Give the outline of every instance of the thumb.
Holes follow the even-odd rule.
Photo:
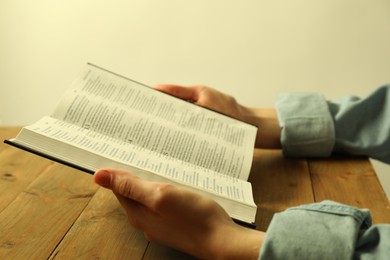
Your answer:
[[[101,169],[94,173],[94,179],[95,183],[103,187],[111,190],[116,193],[129,198],[134,199],[131,196],[132,191],[137,184],[133,182],[140,181],[139,178],[128,172],[120,170],[112,169]]]
[[[114,193],[138,202],[142,204],[148,204],[155,194],[155,190],[152,184],[142,180],[138,177],[126,171],[114,169],[99,169],[94,175],[94,179],[95,183],[105,188],[112,190]]]
[[[177,85],[167,84],[159,84],[161,85],[156,85],[154,88],[158,90],[169,94],[186,101],[195,102],[198,100],[198,88],[196,87],[186,87]]]
[[[112,185],[111,174],[108,170],[102,169],[97,171],[96,171],[94,175],[94,179],[95,183],[101,186],[106,188],[111,189]]]
[[[134,188],[137,184],[133,182],[140,181],[139,178],[128,172],[122,170],[112,169],[101,169],[94,173],[94,179],[95,183],[105,188],[112,190],[113,192],[129,198],[134,199],[131,195]]]

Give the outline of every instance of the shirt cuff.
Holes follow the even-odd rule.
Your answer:
[[[275,215],[267,231],[267,235],[261,248],[259,258],[262,259],[317,259],[320,255],[322,259],[332,259],[336,256],[340,259],[351,259],[353,258],[359,233],[359,231],[364,230],[371,226],[371,217],[368,209],[359,209],[331,201],[322,201],[324,202],[305,205],[289,209]]]
[[[325,157],[331,155],[335,142],[335,135],[334,122],[329,109],[328,104],[322,95],[315,93],[284,93],[277,96],[276,108],[278,116],[279,123],[281,127],[281,142],[285,156],[300,157],[304,157],[308,156],[315,157]]]

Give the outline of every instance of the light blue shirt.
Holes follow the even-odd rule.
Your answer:
[[[379,88],[364,99],[351,96],[328,102],[322,95],[315,93],[298,93],[280,94],[277,100],[276,107],[281,128],[281,139],[284,155],[292,157],[325,157],[335,153],[340,153],[354,155],[365,155],[390,164],[390,85]],[[288,209],[275,215],[267,231],[266,238],[260,251],[259,259],[390,259],[390,225],[386,224],[378,225],[372,225],[369,209],[359,209],[331,201],[320,202]]]

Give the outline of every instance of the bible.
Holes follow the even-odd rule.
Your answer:
[[[50,116],[45,116],[33,124],[23,127],[16,137],[5,141],[11,145],[92,174],[99,168],[120,168],[131,172],[146,180],[180,185],[209,197],[221,205],[234,220],[243,223],[254,224],[256,211],[251,184],[247,181],[252,163],[254,146],[257,130],[254,126],[214,111],[180,99],[92,64],[88,63],[67,90]]]

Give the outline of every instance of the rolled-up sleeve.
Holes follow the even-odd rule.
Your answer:
[[[371,217],[368,209],[359,209],[331,201],[322,201],[324,202],[305,205],[289,209],[275,215],[267,231],[267,235],[260,251],[259,259],[356,259],[386,259],[390,254],[390,225],[371,225]]]
[[[281,127],[281,140],[283,151],[286,156],[299,157],[311,156],[312,157],[324,157],[328,156],[332,153],[335,142],[335,132],[334,123],[327,102],[323,96],[317,93],[284,93],[277,96],[276,108],[278,116],[279,123]]]
[[[374,91],[365,98],[361,98],[353,96],[347,96],[336,100],[328,101],[321,95],[317,93],[284,93],[277,96],[276,108],[281,129],[281,142],[285,156],[295,157],[325,157],[331,155],[332,152],[352,155],[367,156],[390,164],[390,85],[384,85]]]

